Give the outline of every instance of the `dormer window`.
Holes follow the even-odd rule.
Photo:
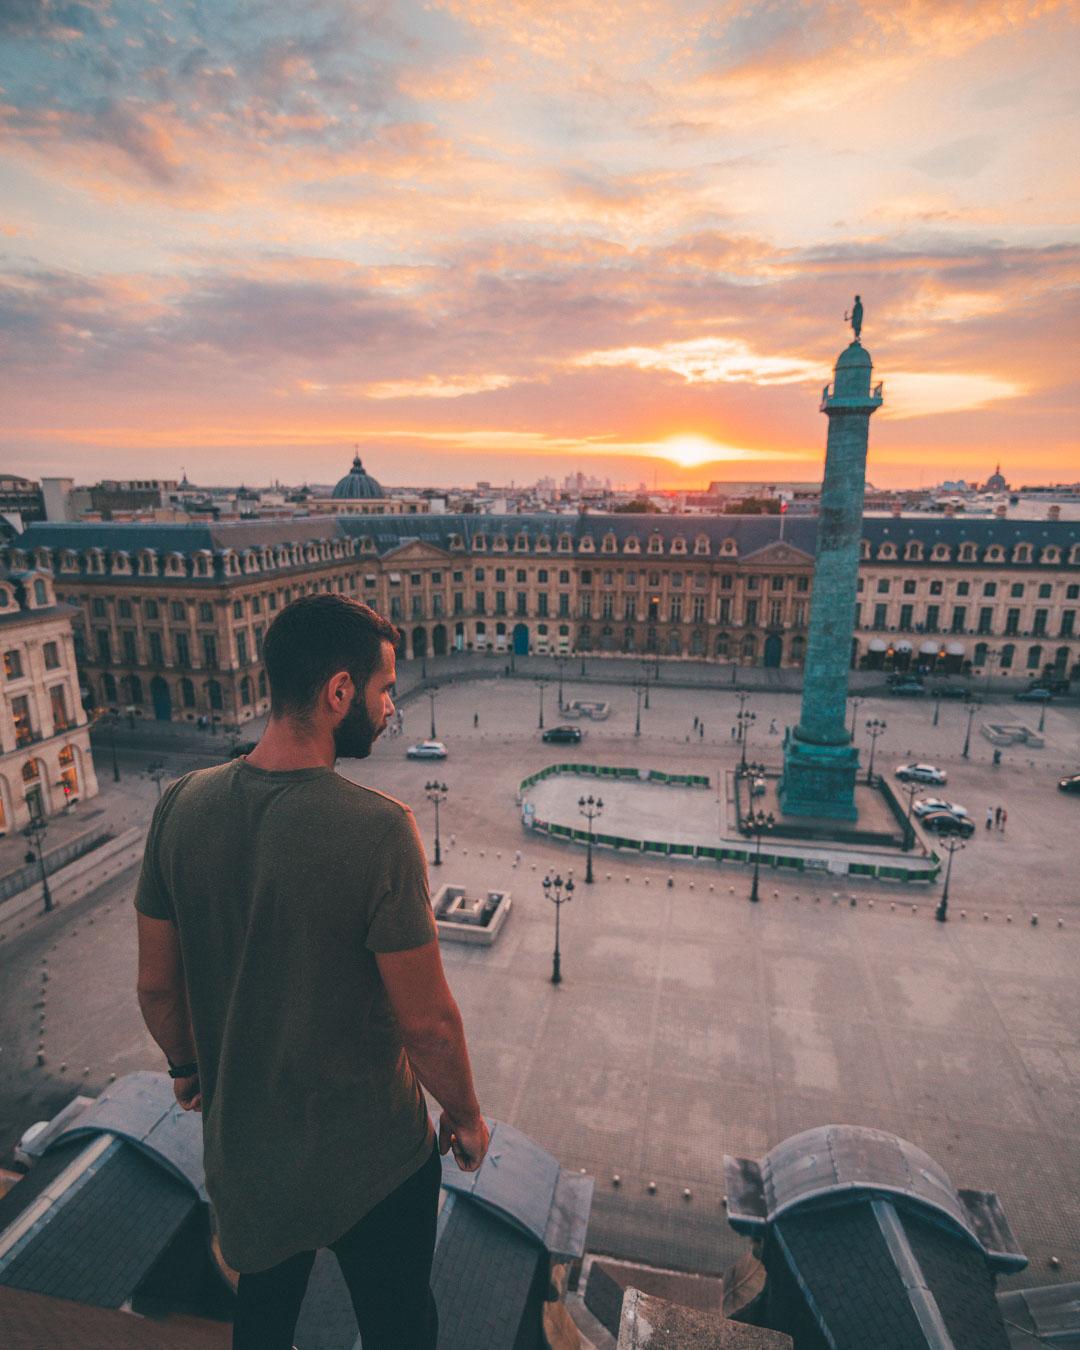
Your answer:
[[[1071,547],[1069,558],[1070,565],[1080,565],[1080,544],[1076,544]]]
[[[78,573],[79,569],[79,559],[77,554],[73,550],[67,549],[61,553],[61,571]]]
[[[933,548],[931,555],[932,561],[949,561],[950,557],[950,551],[948,546],[943,543],[937,543]]]
[[[51,552],[47,547],[42,546],[37,549],[35,553],[35,558],[36,566],[43,570],[51,570],[52,561]]]
[[[243,569],[245,573],[254,573],[259,571],[259,562],[257,554],[254,550],[247,550],[244,555]]]
[[[1055,546],[1051,545],[1043,548],[1041,554],[1040,561],[1045,564],[1057,564],[1060,560],[1060,554],[1059,549]]]
[[[614,533],[608,532],[603,536],[601,551],[605,553],[614,553],[617,549],[617,542]]]
[[[140,550],[138,570],[140,575],[145,576],[156,576],[158,570],[156,553],[152,550],[148,549]]]
[[[905,560],[912,561],[921,561],[923,557],[923,550],[921,542],[915,540],[911,540],[905,545],[904,556]]]
[[[863,560],[868,560],[871,556],[871,547],[869,541],[863,538],[860,543],[860,558]]]
[[[515,551],[528,551],[529,543],[528,535],[524,532],[520,532],[515,536],[514,547]]]
[[[197,576],[206,577],[212,575],[212,557],[208,550],[203,550],[199,551],[195,559],[195,571]]]
[[[538,552],[549,552],[551,548],[551,544],[550,537],[545,533],[541,533],[537,535],[535,542],[535,550]]]
[[[960,546],[959,555],[960,561],[974,561],[976,558],[976,549],[974,544],[970,542],[965,542]]]
[[[700,533],[695,539],[694,550],[695,555],[700,555],[707,556],[710,552],[709,536]]]
[[[184,556],[178,552],[173,552],[168,555],[166,562],[166,574],[174,576],[184,575],[186,570]]]
[[[130,557],[126,551],[122,550],[118,550],[112,555],[111,568],[113,574],[126,575],[131,575],[131,562]]]
[[[492,548],[494,552],[507,551],[509,547],[506,535],[502,533],[498,533],[494,538]]]
[[[630,553],[637,554],[641,552],[640,542],[637,536],[632,534],[627,537],[624,543],[624,553]]]
[[[1014,550],[1013,561],[1017,563],[1030,563],[1031,559],[1031,545],[1026,543],[1020,543],[1015,546]]]
[[[559,537],[557,547],[559,552],[571,552],[573,546],[571,534],[563,532]]]
[[[880,545],[878,557],[882,560],[895,560],[897,555],[895,545],[889,541]]]
[[[487,545],[486,537],[482,532],[473,537],[473,551],[482,552],[486,551]]]
[[[687,551],[687,547],[685,538],[681,536],[677,536],[672,540],[671,549],[672,554],[681,554],[685,555]]]
[[[663,552],[663,544],[662,537],[657,533],[653,533],[650,537],[648,543],[648,552],[651,554],[659,554]]]
[[[362,553],[373,553],[375,550],[375,540],[370,536],[365,535],[360,538],[360,549]]]
[[[721,547],[721,553],[726,556],[735,556],[737,552],[737,548],[736,543],[733,537],[729,536],[723,540]]]
[[[988,550],[986,556],[987,560],[991,562],[1003,562],[1005,557],[1004,550],[1000,544],[994,544]]]
[[[461,550],[464,546],[464,542],[460,534],[454,533],[449,536],[449,548],[452,550]]]

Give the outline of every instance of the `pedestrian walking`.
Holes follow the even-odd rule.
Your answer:
[[[479,724],[479,719],[478,712],[474,712],[473,720],[473,724],[474,728],[477,728]]]
[[[699,719],[696,714],[693,719],[693,730],[697,731],[699,723]]]
[[[1000,805],[995,808],[994,817],[994,823],[996,828],[1000,829],[1002,810]]]
[[[994,823],[994,813],[991,808],[987,808],[986,820],[985,823],[986,829],[991,829]]]
[[[704,733],[704,726],[703,722],[699,722],[698,729],[699,735],[699,739],[703,739]]]
[[[731,729],[731,735],[732,739],[737,739],[737,728],[734,724]]]
[[[1005,830],[1007,818],[1007,811],[1003,806],[1001,813],[1000,825],[999,827],[1002,832]]]
[[[776,734],[777,730],[777,727],[775,718],[771,718],[769,728],[769,734]]]
[[[337,758],[365,758],[393,715],[396,627],[366,606],[332,592],[304,596],[280,610],[266,634],[263,657],[272,694],[266,731],[250,755],[186,774],[165,790],[151,822],[136,896],[139,1004],[147,1027],[165,1056],[179,1107],[204,1113],[203,1164],[222,1255],[239,1276],[234,1307],[233,1350],[289,1347],[318,1247],[335,1252],[366,1346],[435,1350],[439,1323],[430,1283],[442,1169],[439,1155],[451,1150],[461,1171],[477,1171],[488,1147],[488,1132],[476,1097],[460,1013],[445,978],[431,908],[424,851],[411,810],[388,795],[351,783],[333,772]],[[422,1087],[443,1107],[436,1139]]]

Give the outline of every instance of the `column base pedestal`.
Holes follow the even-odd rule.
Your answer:
[[[858,751],[852,745],[836,746],[818,745],[801,741],[796,734],[789,732],[785,745],[783,777],[778,787],[778,794],[784,814],[852,821],[857,819],[858,813],[854,798],[859,759]]]

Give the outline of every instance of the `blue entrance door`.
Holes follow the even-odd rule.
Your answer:
[[[524,656],[528,655],[529,643],[529,631],[526,624],[520,623],[513,628],[513,648],[515,655],[520,655]]]

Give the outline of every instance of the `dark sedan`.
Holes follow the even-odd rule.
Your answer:
[[[939,834],[956,834],[965,839],[971,837],[975,829],[974,822],[967,817],[956,816],[949,812],[942,811],[925,814],[921,819],[922,826]]]
[[[1051,701],[1053,695],[1050,690],[1042,687],[1034,687],[1014,693],[1014,701],[1037,703],[1045,703]]]
[[[1080,795],[1080,773],[1076,773],[1065,777],[1059,780],[1058,787],[1060,791],[1067,793]]]
[[[543,732],[542,738],[544,742],[567,743],[580,743],[583,737],[583,732],[579,727],[566,725],[551,728]]]

